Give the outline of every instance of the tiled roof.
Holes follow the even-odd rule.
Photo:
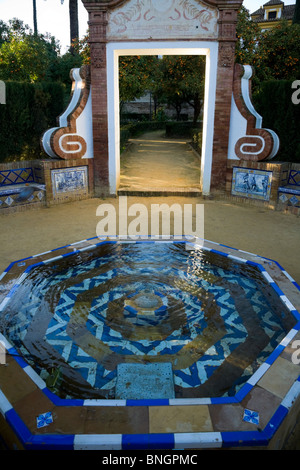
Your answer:
[[[279,5],[283,4],[284,6],[284,2],[280,0],[270,0],[270,1],[266,3],[263,5],[264,7],[267,6],[275,5]]]
[[[291,5],[283,6],[283,8],[281,18],[271,19],[265,19],[264,16],[265,12],[264,8],[260,8],[250,15],[253,16],[257,16],[257,18],[253,18],[253,21],[258,23],[263,22],[269,22],[280,21],[280,19],[284,19],[289,20],[293,19],[295,8],[295,4]],[[270,0],[269,2],[263,5],[263,6],[278,5],[284,3],[277,0]]]

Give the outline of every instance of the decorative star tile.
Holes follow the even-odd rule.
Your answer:
[[[292,205],[296,205],[298,202],[299,201],[297,197],[296,196],[292,196],[294,197],[290,198],[290,201]]]
[[[259,414],[258,412],[247,409],[245,409],[244,412],[243,421],[258,425],[259,423]]]
[[[37,428],[40,428],[45,427],[52,423],[53,421],[52,413],[51,412],[47,412],[43,414],[42,414],[37,417]]]
[[[9,196],[8,196],[5,201],[6,204],[10,206],[13,202],[13,199]]]
[[[281,194],[279,197],[280,201],[283,203],[287,202],[288,198],[285,194]]]

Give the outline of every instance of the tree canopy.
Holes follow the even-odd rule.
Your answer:
[[[287,20],[280,20],[277,25],[271,29],[262,31],[256,23],[252,21],[248,10],[244,7],[241,7],[239,14],[237,29],[236,60],[239,63],[252,65],[255,70],[255,75],[254,84],[256,85],[268,80],[294,80],[300,77],[300,24],[297,23],[289,24]]]
[[[0,80],[6,80],[23,81],[32,83],[44,80],[61,81],[66,84],[70,84],[69,72],[71,68],[81,65],[83,61],[79,54],[71,55],[71,53],[67,53],[62,56],[60,54],[60,43],[51,35],[34,34],[28,25],[24,24],[21,20],[15,18],[6,23],[0,20]]]

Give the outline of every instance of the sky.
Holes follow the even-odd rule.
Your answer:
[[[66,52],[69,44],[69,17],[68,8],[69,0],[64,0],[63,6],[60,0],[36,0],[37,8],[37,15],[38,29],[40,33],[44,34],[48,32],[60,42],[62,54]],[[0,19],[7,23],[9,19],[16,17],[28,24],[33,31],[33,15],[32,0],[0,0]],[[79,16],[79,33],[80,37],[84,36],[88,27],[87,23],[88,19],[88,14],[81,1],[82,0],[78,0]],[[243,5],[252,13],[261,7],[261,6],[269,0],[244,0]],[[297,0],[284,0],[285,5],[295,4]]]

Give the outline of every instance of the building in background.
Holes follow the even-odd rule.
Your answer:
[[[250,15],[254,22],[258,23],[261,29],[265,30],[270,29],[276,26],[277,22],[283,19],[287,20],[288,22],[292,23],[294,15],[295,9],[295,4],[291,5],[285,5],[283,1],[277,0],[271,0]]]

